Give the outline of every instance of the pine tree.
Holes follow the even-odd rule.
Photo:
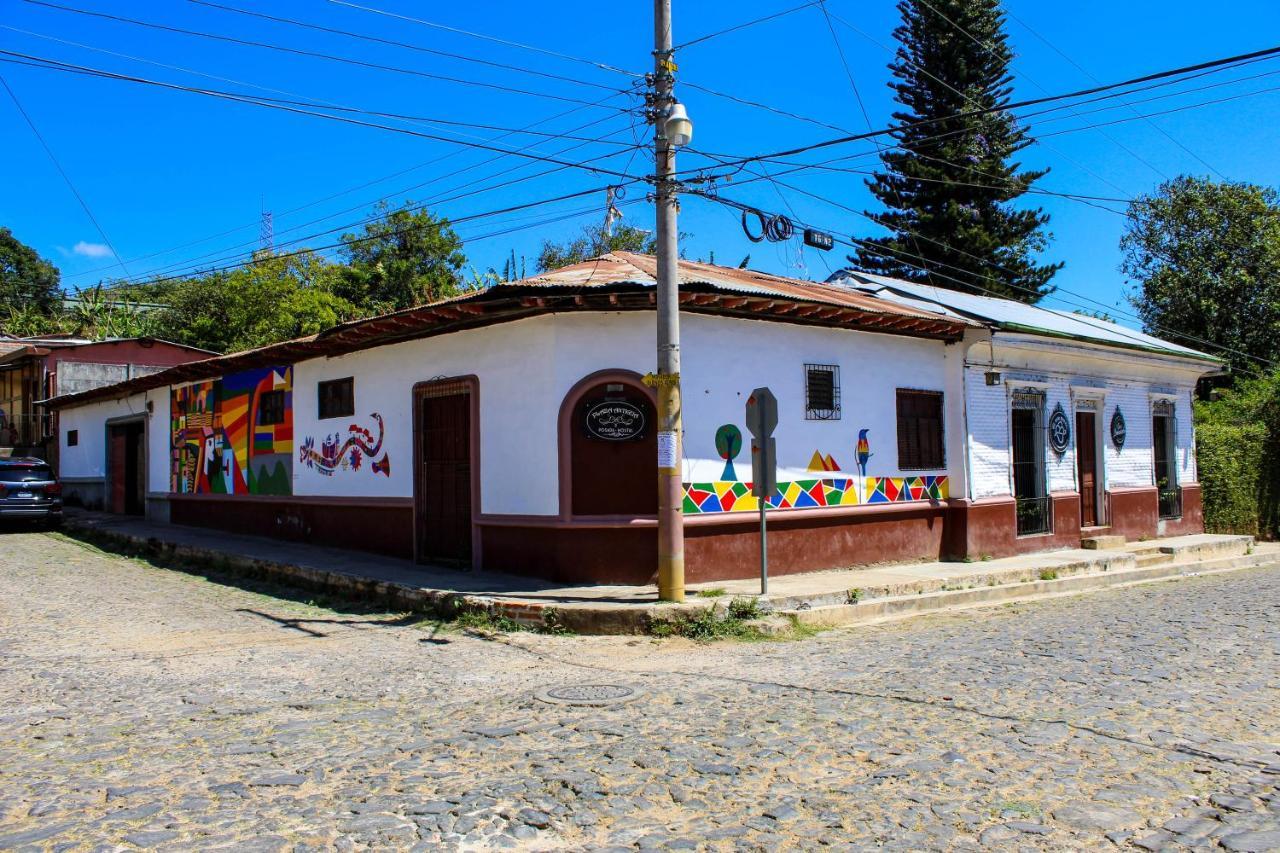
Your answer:
[[[902,109],[894,113],[896,147],[882,151],[883,168],[867,185],[887,210],[867,214],[891,234],[868,240],[849,261],[863,270],[952,289],[1034,302],[1054,289],[1047,283],[1063,264],[1038,264],[1034,256],[1046,247],[1048,215],[1040,209],[1018,209],[1010,204],[1049,170],[1022,170],[1012,156],[1034,142],[1011,114],[1000,111],[965,118],[958,115],[1007,104],[1011,91],[1010,63],[1012,59],[999,0],[903,0],[898,5],[903,23],[894,31],[900,45],[890,68],[896,80],[892,85]]]

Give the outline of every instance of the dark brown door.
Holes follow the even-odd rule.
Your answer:
[[[141,515],[145,513],[145,431],[142,423],[127,423],[111,426],[109,432],[109,475],[110,489],[107,508],[111,513]]]
[[[418,464],[415,481],[415,521],[417,528],[417,558],[419,562],[444,563],[470,566],[472,557],[472,466],[471,399],[469,386],[462,383],[444,383],[417,391],[416,437]]]
[[[621,383],[603,383],[588,391],[577,404],[570,427],[571,477],[571,511],[573,515],[655,515],[657,511],[657,448],[656,411],[644,389]],[[611,438],[589,429],[588,420],[591,410],[611,403],[620,404],[639,416],[620,438]]]
[[[1095,422],[1095,413],[1081,411],[1076,413],[1076,441],[1078,478],[1081,506],[1081,527],[1098,526],[1097,499],[1097,464]]]
[[[125,513],[128,499],[128,435],[124,426],[110,426],[109,431],[109,491],[106,509],[110,512],[120,514]]]

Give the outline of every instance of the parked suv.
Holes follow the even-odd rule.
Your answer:
[[[62,518],[62,488],[48,463],[38,458],[10,458],[0,460],[0,520],[24,519],[55,524],[60,523]]]

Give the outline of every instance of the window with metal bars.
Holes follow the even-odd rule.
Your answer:
[[[806,420],[832,420],[840,418],[840,393],[839,370],[838,365],[805,364],[806,386]]]
[[[943,396],[942,392],[897,389],[897,424],[898,466],[900,470],[924,470],[945,468],[945,454],[943,438]]]

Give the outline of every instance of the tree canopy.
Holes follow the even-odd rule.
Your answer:
[[[894,114],[896,147],[881,152],[883,167],[867,184],[884,209],[866,214],[891,234],[867,240],[849,260],[864,270],[953,289],[1033,302],[1052,291],[1048,283],[1062,264],[1039,264],[1034,257],[1046,247],[1048,215],[1040,209],[1018,209],[1011,204],[1049,170],[1023,170],[1013,156],[1034,142],[1012,114],[998,109],[1009,102],[1011,50],[1007,42],[999,0],[903,0],[897,5],[903,21],[894,34],[900,45],[890,66],[899,109]],[[963,114],[989,109],[994,111],[977,116]]]
[[[1180,177],[1162,184],[1155,192],[1135,199],[1128,208],[1128,219],[1121,243],[1123,255],[1121,271],[1137,285],[1129,297],[1149,332],[1195,348],[1204,348],[1197,339],[1216,345],[1213,354],[1227,358],[1233,372],[1251,373],[1260,368],[1260,359],[1280,362],[1280,201],[1275,190],[1244,183],[1218,182],[1202,178]]]
[[[8,228],[0,227],[0,318],[15,312],[21,313],[30,311],[47,312],[53,309],[60,298],[60,272],[56,266],[39,255],[34,249],[18,240]]]
[[[341,238],[346,266],[335,285],[335,293],[352,303],[374,312],[399,309],[442,299],[456,294],[463,286],[463,270],[466,260],[461,241],[446,219],[436,217],[424,209],[414,209],[412,201],[394,210],[384,201],[376,206],[372,217],[359,232],[343,234]]]
[[[627,225],[616,225],[611,236],[605,236],[603,224],[584,227],[580,234],[568,240],[559,242],[545,240],[536,261],[537,271],[543,272],[583,261],[612,251],[627,251],[650,254],[655,252],[655,238],[651,232]]]

